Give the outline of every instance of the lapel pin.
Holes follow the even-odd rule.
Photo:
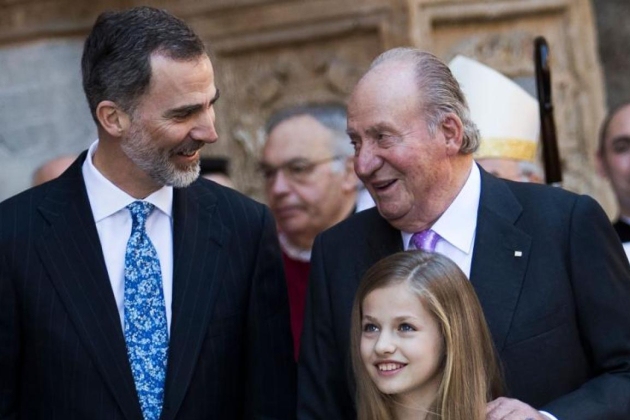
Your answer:
[[[519,250],[515,251],[514,252],[514,256],[517,257],[522,257],[523,254],[522,251],[517,251]]]

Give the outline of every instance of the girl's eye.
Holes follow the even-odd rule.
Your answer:
[[[405,323],[404,323],[399,326],[399,331],[404,332],[408,332],[415,331],[415,328],[409,324]]]
[[[374,332],[378,331],[378,327],[375,325],[370,323],[366,323],[365,325],[364,323],[363,330],[365,332]]]

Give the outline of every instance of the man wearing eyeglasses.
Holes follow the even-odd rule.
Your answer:
[[[346,133],[346,113],[344,105],[332,104],[293,106],[279,111],[270,118],[266,126],[267,140],[263,150],[260,171],[264,179],[268,203],[277,222],[290,300],[291,322],[296,358],[298,353],[310,263],[311,249],[316,235],[344,219],[355,211],[358,180],[353,170],[352,156],[354,152]]]

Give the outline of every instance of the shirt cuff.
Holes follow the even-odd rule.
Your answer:
[[[555,416],[551,415],[551,414],[544,411],[538,411],[546,417],[551,420],[558,420]]]

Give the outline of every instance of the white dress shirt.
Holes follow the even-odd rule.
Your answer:
[[[630,242],[624,242],[622,243],[624,250],[624,251],[628,259],[630,260]],[[620,220],[629,225],[630,225],[630,217],[625,217],[627,216],[620,215],[619,218]]]
[[[431,229],[440,235],[434,251],[448,257],[470,278],[470,273],[476,228],[481,189],[480,171],[477,165],[473,163],[468,179],[454,201],[433,225]],[[401,232],[405,250],[416,249],[410,238],[414,232]],[[551,420],[558,420],[548,412],[541,411],[539,412]]]
[[[96,225],[106,266],[122,325],[124,331],[124,266],[127,243],[131,233],[132,221],[130,213],[126,206],[137,200],[120,189],[103,176],[94,165],[92,159],[98,144],[98,139],[90,147],[82,168],[83,175],[91,208]],[[161,269],[166,311],[167,324],[170,332],[171,318],[173,263],[172,216],[173,188],[165,186],[143,199],[153,204],[155,208],[148,218],[146,224],[146,231],[158,254]]]

